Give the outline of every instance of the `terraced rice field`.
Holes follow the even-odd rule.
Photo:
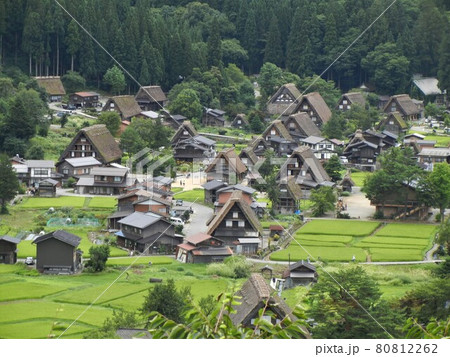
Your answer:
[[[418,261],[423,260],[426,251],[431,248],[434,235],[437,227],[433,225],[419,224],[390,223],[379,229],[380,223],[376,222],[323,220],[310,221],[295,233],[294,239],[286,249],[272,253],[269,259],[281,261],[305,259],[343,262],[354,260],[359,262],[370,261],[376,262],[385,261]]]

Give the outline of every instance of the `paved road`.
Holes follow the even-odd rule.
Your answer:
[[[206,233],[207,229],[206,222],[212,217],[213,213],[213,209],[197,203],[192,203],[192,207],[195,212],[191,215],[190,222],[186,224],[183,231],[186,237],[198,233],[202,232]]]

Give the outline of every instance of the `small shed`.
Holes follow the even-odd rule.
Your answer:
[[[56,195],[56,189],[58,185],[59,182],[55,180],[51,179],[47,179],[40,181],[38,184],[38,195],[41,197],[55,197]]]
[[[269,229],[270,233],[270,237],[272,237],[276,234],[281,237],[282,233],[283,235],[284,228],[280,225],[270,225]]]
[[[71,233],[62,230],[58,230],[53,232],[45,234],[37,238],[32,242],[37,245],[36,256],[36,269],[41,272],[52,274],[71,274],[79,271],[82,266],[82,252],[77,249],[81,241],[81,238]]]
[[[315,266],[303,260],[298,262],[290,265],[283,273],[282,278],[285,279],[284,287],[287,289],[299,285],[305,285],[317,282],[318,278],[318,274],[316,270]]]
[[[0,236],[0,263],[7,264],[15,264],[17,261],[17,244],[21,243],[20,242],[20,239],[11,237],[6,235],[2,236]]]
[[[273,268],[271,266],[267,265],[265,265],[261,270],[261,275],[266,279],[271,279],[273,275]]]
[[[239,245],[236,246],[236,252],[239,254],[247,255],[252,255],[256,254],[261,244],[261,242],[260,238],[238,238]]]

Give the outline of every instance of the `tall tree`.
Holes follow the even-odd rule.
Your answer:
[[[215,67],[220,67],[222,62],[222,55],[221,40],[219,23],[216,19],[212,19],[210,24],[209,31],[209,35],[207,43],[207,50],[208,48],[207,57],[207,61],[208,67],[217,66]]]
[[[264,54],[264,62],[270,62],[280,67],[284,66],[283,65],[283,51],[280,31],[279,29],[277,17],[274,15],[272,18],[267,35],[267,39]]]
[[[421,187],[425,200],[433,207],[439,208],[441,217],[441,223],[444,223],[445,210],[450,207],[450,166],[447,162],[443,162],[438,164],[434,165],[433,171],[421,182]]]
[[[441,90],[447,90],[448,94],[450,91],[450,35],[448,31],[445,31],[442,41],[440,49],[439,65],[438,70],[438,81],[439,79],[438,85]]]
[[[121,69],[115,65],[112,68],[108,69],[104,77],[104,81],[108,84],[110,85],[111,89],[114,94],[120,94],[121,91],[125,89],[126,84],[125,79],[125,77]]]
[[[4,154],[0,154],[0,182],[3,182],[0,186],[0,199],[1,209],[0,213],[4,214],[8,212],[7,207],[8,202],[14,198],[19,187],[19,183],[15,172],[10,162],[8,157]]]
[[[71,55],[71,71],[74,71],[74,59],[76,54],[80,49],[82,42],[82,40],[81,35],[79,31],[78,24],[73,20],[72,19],[68,26],[65,41],[67,48],[68,53]]]

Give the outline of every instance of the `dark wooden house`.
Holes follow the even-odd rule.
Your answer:
[[[220,180],[229,184],[233,184],[241,182],[244,178],[247,171],[247,168],[236,153],[233,148],[229,148],[222,151],[218,153],[216,157],[212,162],[206,169],[205,172],[207,175],[207,181],[216,180]]]
[[[417,182],[412,182],[408,184],[406,183],[399,188],[398,187],[392,188],[392,192],[385,194],[386,199],[379,201],[372,200],[370,204],[376,207],[376,212],[386,218],[395,219],[401,219],[422,220],[428,217],[428,213],[430,208],[421,202],[417,188]]]
[[[286,182],[295,177],[295,184],[299,186],[303,193],[303,198],[309,198],[311,190],[323,186],[333,187],[334,184],[320,162],[309,147],[305,146],[299,146],[292,154],[281,167],[277,178],[282,182]]]
[[[407,94],[402,94],[398,95],[391,96],[389,100],[383,110],[386,113],[399,112],[403,119],[407,121],[410,120],[417,120],[420,116],[421,111],[413,101]]]
[[[353,107],[351,106],[357,105],[364,109],[366,104],[366,99],[364,95],[360,92],[349,92],[351,93],[346,93],[342,95],[336,107],[336,109],[340,111],[344,111],[344,112],[349,110]]]
[[[215,157],[216,153],[215,147],[216,143],[215,141],[200,135],[197,135],[183,140],[179,140],[173,148],[174,152],[173,156],[177,161],[192,162],[202,162],[206,159]]]
[[[90,108],[97,107],[99,104],[99,94],[95,92],[77,92],[75,93],[70,95],[69,98],[69,104],[73,105],[78,108]]]
[[[318,278],[318,274],[314,265],[302,260],[298,262],[293,264],[292,264],[284,271],[282,276],[285,280],[284,284],[284,288],[288,289],[293,287],[297,285],[305,285],[317,282]]]
[[[322,97],[318,92],[312,92],[305,95],[301,98],[295,112],[306,112],[315,125],[316,125],[320,128],[330,120],[332,115],[331,111],[326,103]]]
[[[288,178],[280,179],[278,183],[279,190],[280,192],[278,204],[273,207],[274,211],[280,214],[293,214],[299,210],[300,205],[300,201],[303,197],[303,195],[301,187],[295,183],[296,177],[290,177]]]
[[[273,115],[277,115],[288,116],[294,113],[297,106],[301,97],[301,93],[293,83],[287,83],[289,84],[282,85],[277,91],[269,100],[267,103],[267,110],[269,114]]]
[[[205,195],[204,199],[205,203],[214,204],[214,203],[217,199],[218,195],[217,196],[217,191],[222,188],[227,186],[227,183],[224,182],[219,180],[211,180],[201,186],[204,188]]]
[[[56,191],[57,187],[61,184],[56,180],[50,179],[46,179],[41,181],[38,183],[38,195],[41,197],[55,197],[56,195]]]
[[[408,130],[408,126],[404,120],[399,112],[392,112],[387,114],[387,117],[381,120],[377,127],[378,130],[391,132],[392,133],[398,136],[404,134]]]
[[[233,120],[231,124],[231,127],[239,129],[243,129],[249,125],[248,120],[247,122],[246,115],[244,114],[237,114],[235,118]]]
[[[196,234],[185,238],[183,243],[177,246],[176,255],[177,260],[184,263],[205,263],[220,262],[233,254],[232,250],[228,247],[224,245],[224,242],[211,236],[211,235],[203,233],[198,233]]]
[[[116,112],[121,116],[121,120],[126,120],[131,121],[131,118],[138,116],[142,111],[140,107],[133,96],[129,95],[124,95],[120,96],[116,96],[109,98],[102,109],[102,111],[107,112],[111,111]]]
[[[173,148],[174,147],[178,145],[178,143],[194,137],[199,135],[197,131],[193,125],[190,121],[184,121],[180,127],[177,130],[171,140],[171,144]]]
[[[36,80],[39,87],[44,89],[46,93],[49,102],[61,102],[63,98],[66,94],[63,84],[59,76],[52,76],[48,77],[35,77]]]
[[[0,236],[0,263],[7,264],[15,264],[17,261],[17,246],[20,242],[21,240],[20,239],[11,237],[7,235],[2,235],[4,236]]]
[[[259,137],[254,138],[248,147],[258,158],[263,158],[266,151],[266,150],[271,149],[270,145],[266,142],[262,136],[257,136]]]
[[[268,144],[275,152],[279,156],[285,157],[291,153],[294,148],[298,145],[294,140],[290,134],[286,129],[281,120],[276,120],[271,123],[261,135]]]
[[[265,312],[261,318],[275,325],[280,323],[283,327],[283,320],[288,317],[290,321],[296,321],[297,319],[289,307],[283,299],[277,295],[277,292],[271,288],[260,274],[252,273],[251,277],[245,282],[240,290],[236,294],[236,301],[240,303],[234,307],[235,313],[230,314],[231,320],[235,326],[241,326],[251,328],[255,328],[255,320],[259,317],[259,313],[262,308]],[[305,338],[312,338],[307,330],[302,325],[301,329]]]
[[[145,254],[155,254],[164,252],[168,254],[172,254],[176,246],[181,243],[182,238],[175,234],[174,226],[164,216],[149,212],[145,213],[139,212],[135,212],[117,222],[120,224],[120,231],[116,233],[118,245],[127,249]]]
[[[252,147],[249,146],[241,150],[241,152],[239,156],[241,160],[248,168],[252,168],[259,160]]]
[[[90,156],[86,157],[67,158],[60,162],[58,162],[56,166],[57,172],[64,176],[61,179],[66,180],[71,177],[76,178],[81,178],[79,177],[90,175],[93,168],[101,166],[101,163],[95,157]]]
[[[160,86],[145,86],[141,87],[135,97],[136,101],[143,111],[158,111],[162,109],[167,103],[167,98]]]
[[[225,116],[226,112],[218,109],[205,108],[202,118],[202,124],[205,126],[212,126],[221,127],[225,126]]]
[[[294,140],[298,142],[302,139],[313,135],[316,136],[321,136],[321,132],[319,128],[311,119],[308,113],[303,112],[299,112],[289,116],[283,123],[285,127]]]
[[[334,142],[328,139],[318,136],[310,136],[301,140],[301,144],[310,147],[316,157],[320,160],[330,160],[331,156],[336,155],[336,150]]]
[[[76,135],[60,157],[56,166],[59,166],[66,159],[85,157],[92,157],[99,161],[103,165],[114,163],[120,163],[122,156],[122,152],[114,138],[104,124],[97,124],[92,126],[81,129]]]
[[[128,185],[127,180],[128,168],[98,167],[92,169],[90,176],[84,176],[79,179],[76,185],[77,193],[82,194],[111,195],[118,195],[124,193],[125,189]]]
[[[223,207],[211,220],[208,225],[208,229],[207,234],[211,235],[225,243],[225,245],[230,246],[235,252],[239,251],[244,254],[250,255],[255,254],[260,244],[260,238],[262,235],[262,228],[257,216],[243,197],[242,191],[235,191]]]
[[[45,273],[56,274],[63,273],[61,274],[74,273],[82,269],[82,252],[77,249],[81,241],[81,238],[71,233],[62,230],[58,230],[38,237],[33,242],[36,246],[36,269],[41,272]]]

